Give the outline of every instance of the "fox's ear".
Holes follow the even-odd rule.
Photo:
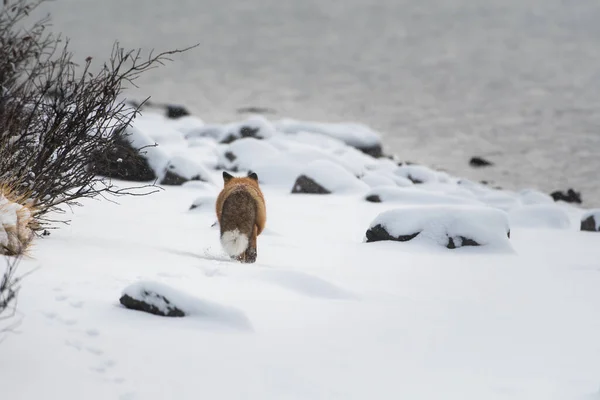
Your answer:
[[[258,181],[258,177],[256,173],[251,171],[248,172],[248,177],[256,181]]]
[[[233,176],[225,171],[223,171],[223,179],[225,183],[226,183],[233,178]]]

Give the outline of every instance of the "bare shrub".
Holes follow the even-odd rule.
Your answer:
[[[68,40],[46,31],[49,17],[38,20],[27,26],[26,22],[32,10],[45,0],[4,0],[0,15],[0,184],[10,187],[13,192],[23,198],[34,214],[32,229],[39,231],[50,226],[53,222],[48,217],[48,212],[65,211],[60,205],[79,205],[79,200],[100,195],[148,194],[149,191],[135,192],[128,188],[117,189],[108,178],[97,176],[90,166],[91,159],[114,153],[123,146],[123,140],[116,132],[129,125],[143,103],[133,107],[118,99],[129,83],[135,87],[134,82],[141,74],[170,60],[170,56],[190,49],[168,51],[143,57],[141,50],[125,50],[115,43],[109,59],[101,65],[92,67],[93,60],[88,56],[81,65],[75,63],[73,55],[68,49]]]

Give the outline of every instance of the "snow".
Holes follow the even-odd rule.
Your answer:
[[[283,119],[275,122],[276,128],[287,133],[309,132],[318,133],[336,139],[343,141],[347,144],[356,147],[368,147],[380,145],[381,138],[379,133],[362,124],[354,123],[321,123],[305,121],[301,121],[290,119]]]
[[[381,186],[371,189],[364,197],[376,196],[383,202],[389,202],[409,204],[481,204],[479,201],[462,196],[448,195],[434,192],[414,187],[407,187],[403,188],[386,186]],[[414,185],[418,186],[422,185]]]
[[[272,137],[260,140],[248,138],[220,145],[216,134],[228,125],[191,121],[189,125],[144,114],[134,127],[135,140],[159,143],[154,150],[165,167],[175,154],[202,166],[213,183],[195,181],[167,187],[149,196],[118,197],[117,202],[84,200],[81,207],[66,211],[72,222],[34,240],[29,257],[22,259],[18,273],[24,275],[18,303],[18,330],[0,333],[0,391],[6,399],[198,399],[442,399],[597,399],[600,385],[600,322],[598,318],[600,234],[579,231],[578,223],[588,210],[557,203],[545,205],[542,196],[494,189],[423,166],[397,166],[394,161],[359,156],[345,144],[349,139],[332,139],[329,133],[285,133],[276,122]],[[242,264],[231,260],[221,248],[213,203],[222,184],[222,171],[213,169],[223,150],[236,148],[241,167],[256,167],[267,204],[267,226],[258,239],[256,264]],[[124,290],[133,293],[143,287],[156,289],[192,314],[185,318],[166,318],[126,309],[118,301]],[[363,242],[366,231],[376,223],[384,224],[395,234],[423,232],[410,242]],[[306,173],[335,193],[327,195],[301,195],[289,193],[299,173]],[[448,234],[469,237],[485,245],[450,250],[440,246]],[[413,196],[375,204],[363,200],[370,190]],[[393,176],[406,180],[409,172],[428,182],[401,188]],[[345,165],[354,157],[359,175]],[[114,180],[117,187],[128,187],[133,183]],[[559,228],[567,215],[570,225]],[[1,320],[0,330],[12,322]]]
[[[378,215],[371,223],[369,228],[380,225],[393,237],[405,236],[419,233],[417,237],[412,240],[429,242],[446,247],[449,238],[454,238],[454,242],[458,248],[461,242],[460,237],[471,239],[483,246],[510,250],[511,246],[507,234],[510,229],[507,215],[503,211],[489,207],[473,206],[414,206],[389,210]]]
[[[571,222],[568,214],[560,206],[552,204],[536,204],[526,206],[513,208],[509,212],[510,221],[512,226],[518,226],[534,228],[544,228],[567,229],[571,228]]]

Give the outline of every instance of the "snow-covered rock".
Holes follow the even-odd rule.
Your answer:
[[[244,313],[234,308],[221,305],[214,302],[197,298],[165,284],[153,281],[142,281],[127,286],[123,291],[119,302],[127,308],[162,316],[177,317],[189,316],[208,320],[212,322],[223,323],[246,329],[251,328],[251,324]]]
[[[519,192],[519,199],[523,205],[548,204],[553,204],[554,200],[551,196],[547,194],[534,189],[526,189]]]
[[[400,165],[394,172],[395,174],[404,178],[408,179],[414,183],[418,184],[423,183],[430,183],[438,181],[438,173],[435,171],[425,166],[419,165]]]
[[[274,168],[276,168],[280,151],[268,142],[254,138],[242,138],[220,149],[218,163],[221,168],[232,171],[247,170],[255,170],[255,164],[267,162],[271,163]]]
[[[337,164],[326,160],[318,160],[311,163],[305,168],[304,168],[294,184],[292,189],[292,193],[307,193],[318,194],[341,193],[349,193],[365,191],[369,189],[368,185],[357,178],[344,168]]]
[[[222,143],[230,143],[242,138],[247,138],[266,139],[276,134],[276,130],[272,123],[262,116],[257,115],[251,117],[244,121],[230,124],[223,127],[218,136],[218,141]]]
[[[212,182],[212,177],[205,167],[200,164],[195,162],[190,159],[180,155],[171,158],[161,175],[160,183],[167,185],[180,185],[188,181],[193,180],[208,182]]]
[[[371,223],[366,233],[366,242],[372,242],[385,240],[402,241],[408,241],[416,238],[452,249],[465,246],[491,246],[501,248],[511,247],[508,240],[510,236],[510,229],[507,215],[503,211],[487,207],[469,206],[445,206],[423,207],[414,206],[385,211],[377,216]]]

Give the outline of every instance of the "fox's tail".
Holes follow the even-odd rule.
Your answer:
[[[247,235],[241,232],[237,229],[233,230],[222,232],[221,239],[221,243],[226,253],[232,257],[236,257],[243,253],[247,248],[249,243],[249,239]]]

